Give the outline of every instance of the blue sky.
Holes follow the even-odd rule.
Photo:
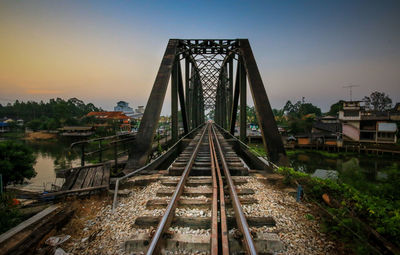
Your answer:
[[[0,104],[16,99],[25,100],[45,100],[57,96],[67,98],[75,96],[109,109],[119,100],[126,100],[134,106],[146,104],[168,38],[249,38],[268,94],[273,107],[281,108],[288,99],[295,101],[304,96],[306,101],[316,104],[324,110],[339,99],[348,98],[348,90],[341,87],[351,84],[361,85],[352,92],[357,100],[376,90],[388,93],[395,102],[400,100],[400,1],[26,1],[6,1],[0,3],[0,69]]]

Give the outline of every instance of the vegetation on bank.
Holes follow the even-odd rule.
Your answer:
[[[32,150],[26,145],[20,142],[12,141],[4,141],[0,143],[0,174],[2,175],[3,187],[9,184],[16,183],[22,183],[25,178],[29,179],[35,176],[36,173],[33,167],[36,160]]]
[[[17,225],[24,220],[24,218],[20,211],[18,209],[18,203],[16,199],[15,201],[15,197],[13,193],[5,192],[0,194],[0,234],[1,234],[5,232],[13,227]]]
[[[329,217],[324,217],[323,222],[321,226],[323,231],[333,235],[347,245],[354,251],[359,254],[368,254],[373,248],[365,245],[363,240],[367,240],[370,231],[366,230],[369,226],[389,241],[400,247],[400,192],[397,187],[400,182],[400,176],[399,165],[394,162],[391,166],[379,171],[387,176],[383,181],[368,182],[365,175],[359,167],[350,166],[343,171],[339,171],[339,179],[338,181],[315,178],[308,174],[303,172],[297,171],[292,168],[280,168],[275,171],[284,176],[285,183],[291,185],[301,184],[305,193],[305,199],[322,205],[335,218]],[[295,150],[286,152],[290,156],[296,156],[297,154],[312,153],[330,159],[339,159],[354,155],[354,153],[331,153],[323,151],[309,150]],[[262,144],[249,144],[251,150],[265,156],[266,154]],[[330,200],[330,206],[325,203],[322,197],[326,193]],[[360,236],[360,240],[355,236]]]
[[[371,247],[366,246],[363,240],[367,240],[369,233],[364,223],[371,227],[388,240],[398,246],[400,246],[400,195],[396,187],[400,180],[400,174],[397,169],[395,165],[389,174],[388,183],[379,184],[369,193],[362,193],[351,186],[347,184],[330,180],[324,180],[312,177],[308,174],[296,171],[291,168],[280,168],[275,171],[284,176],[287,184],[301,184],[306,194],[306,199],[322,204],[330,214],[334,215],[334,218],[326,218],[322,228],[327,232],[334,235],[347,243],[352,248],[361,254],[366,254],[371,251]],[[325,193],[329,196],[330,204],[326,205],[322,198]],[[362,239],[354,243],[355,235]]]
[[[2,177],[2,184],[3,190],[6,185],[16,183],[22,183],[25,178],[30,179],[36,175],[33,166],[35,162],[35,157],[31,149],[23,143],[14,141],[2,141],[0,144],[0,173]],[[20,212],[18,208],[19,201],[15,199],[15,194],[1,190],[0,193],[0,234],[15,226],[25,219],[24,217]]]
[[[102,110],[91,103],[85,104],[83,101],[76,98],[71,98],[67,100],[57,98],[55,99],[51,99],[46,103],[42,101],[38,103],[33,101],[24,102],[20,102],[17,100],[12,104],[8,104],[4,106],[0,104],[0,117],[6,117],[14,119],[20,119],[24,120],[25,126],[33,130],[55,130],[65,125],[70,126],[79,125],[83,125],[81,117],[92,111]]]

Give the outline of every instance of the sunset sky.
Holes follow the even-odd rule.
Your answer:
[[[164,51],[169,38],[249,38],[271,103],[274,108],[281,108],[288,99],[293,101],[300,100],[304,96],[306,101],[317,105],[325,111],[336,101],[349,98],[349,91],[342,87],[353,83],[360,86],[353,91],[354,99],[360,99],[376,90],[388,93],[395,103],[400,101],[400,1],[219,1],[69,1],[1,0],[0,5],[0,103],[4,105],[15,100],[46,100],[57,97],[66,99],[76,97],[109,110],[120,100],[128,101],[131,106],[145,105],[155,78]]]

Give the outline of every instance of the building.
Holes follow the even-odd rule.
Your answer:
[[[86,137],[90,136],[94,134],[94,129],[93,127],[79,126],[65,126],[59,129],[60,133],[61,136],[76,137]]]
[[[126,121],[130,122],[130,119],[126,114],[121,111],[102,111],[100,112],[90,112],[85,116],[90,117],[94,117],[95,119],[102,120],[109,120],[118,121],[122,123]]]
[[[114,111],[116,112],[133,113],[133,108],[129,107],[129,103],[124,101],[119,101],[118,103],[117,101],[117,106],[114,107]]]
[[[142,116],[143,118],[144,110],[145,110],[144,106],[138,106],[138,108],[132,113],[127,113],[128,116],[132,119],[137,120],[141,120]]]
[[[343,110],[339,111],[339,119],[342,125],[342,130],[343,138],[346,140],[369,143],[396,143],[397,139],[396,135],[397,129],[397,125],[393,120],[399,116],[399,112],[394,109],[391,111],[384,111],[380,112],[374,111],[368,111],[362,106],[360,101],[349,101],[343,103]]]
[[[100,112],[90,112],[85,116],[88,117],[92,117],[101,122],[104,122],[96,125],[94,126],[102,126],[109,125],[105,122],[111,121],[119,124],[120,131],[122,132],[126,132],[126,133],[131,131],[131,118],[121,111],[113,111],[109,112],[107,111],[104,111]]]
[[[0,122],[0,133],[10,132],[8,131],[10,131],[9,124],[5,122]]]
[[[325,116],[318,119],[313,124],[311,132],[312,136],[312,137],[318,145],[341,145],[342,126],[337,117],[331,116]]]

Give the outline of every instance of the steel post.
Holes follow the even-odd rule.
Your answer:
[[[247,80],[246,76],[246,72],[243,61],[240,57],[240,59],[238,64],[240,67],[239,81],[240,99],[240,119],[239,117],[240,123],[240,139],[242,142],[246,142],[247,134],[247,125],[246,120],[247,116],[246,111],[246,105],[247,107],[246,99],[247,95],[246,94],[246,82]]]
[[[173,66],[172,74],[171,79],[171,126],[172,124],[171,131],[171,139],[174,144],[178,139],[178,85],[179,81],[178,74],[179,69],[178,66],[178,57]]]
[[[277,125],[263,84],[255,59],[248,40],[246,39],[240,39],[239,41],[241,54],[243,58],[244,65],[249,78],[249,83],[255,107],[259,125],[261,130],[264,146],[271,160],[275,163],[285,165],[288,163],[285,150],[283,144],[281,137],[278,131]]]
[[[232,106],[233,94],[233,61],[232,56],[229,57],[228,66],[228,79],[227,98],[227,109],[228,125],[230,125],[231,119]]]
[[[153,141],[155,132],[158,126],[158,122],[162,108],[169,81],[176,52],[179,40],[175,39],[170,39],[165,52],[156,78],[141,121],[138,133],[129,151],[129,158],[125,168],[126,168],[125,173],[129,173],[133,169],[138,168],[146,163],[149,154],[152,148]]]
[[[189,131],[187,119],[187,116],[185,98],[183,86],[182,74],[181,70],[181,66],[179,61],[176,61],[177,69],[178,89],[179,99],[181,111],[184,132],[186,135]]]
[[[241,66],[237,65],[237,69],[236,76],[235,85],[234,96],[232,105],[232,109],[230,119],[230,132],[233,136],[234,134],[235,127],[236,121],[237,113],[239,97],[240,89],[240,81],[239,83],[240,75],[240,67]]]

